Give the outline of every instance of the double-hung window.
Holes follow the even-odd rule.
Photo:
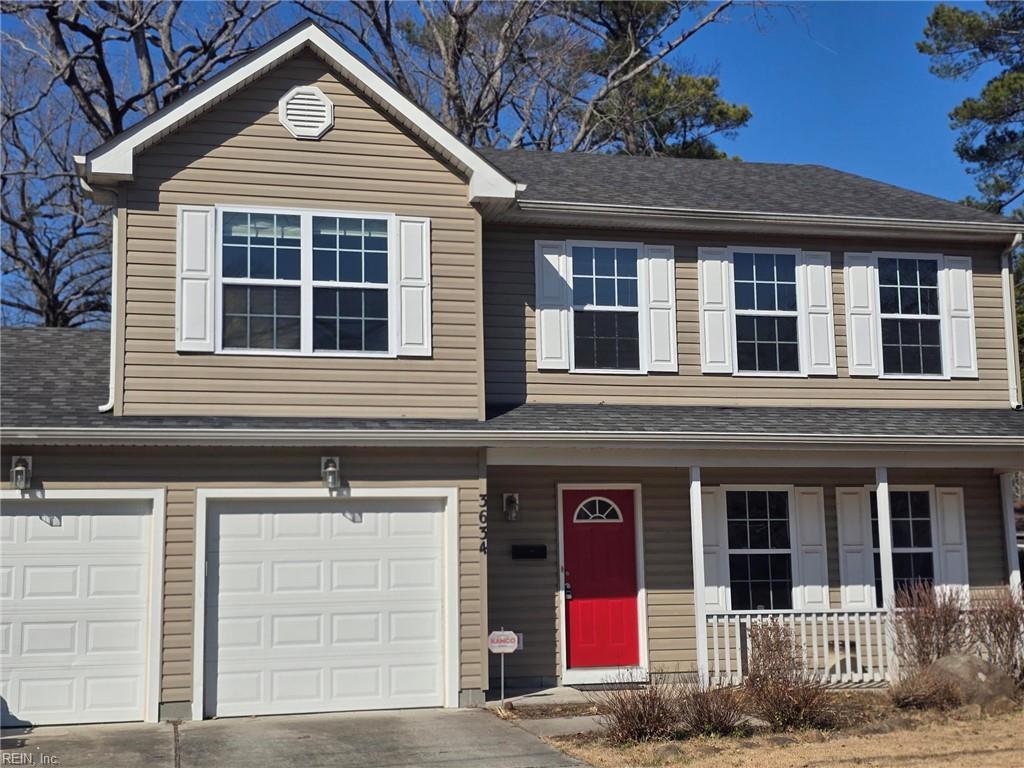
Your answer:
[[[736,251],[733,255],[734,295],[737,371],[742,372],[781,372],[796,373],[800,372],[796,267],[797,256],[792,253],[783,253]]]
[[[698,279],[701,370],[705,373],[745,376],[831,376],[836,374],[831,254],[792,248],[768,247],[714,247],[698,248]]]
[[[732,610],[766,610],[791,609],[793,605],[792,555],[790,527],[789,492],[782,490],[727,490],[725,495],[729,578]]]
[[[300,219],[299,215],[256,212],[225,211],[222,215],[221,227],[222,311],[222,341],[224,349],[281,350],[299,350],[301,345],[301,272]]]
[[[571,244],[572,279],[572,319],[574,368],[578,370],[601,370],[638,371],[640,367],[640,320],[638,298],[638,271],[639,247],[635,245]]]
[[[389,315],[389,279],[388,220],[374,218],[312,216],[313,258],[313,351],[387,352],[389,345],[388,321]]]
[[[926,490],[891,490],[889,494],[892,538],[892,559],[894,586],[897,592],[919,583],[932,584],[935,579],[931,494]],[[872,491],[870,495],[870,505],[876,605],[881,608],[883,603],[877,498],[876,492]]]
[[[883,372],[888,375],[942,375],[941,327],[939,303],[939,281],[938,258],[878,257],[878,274]]]

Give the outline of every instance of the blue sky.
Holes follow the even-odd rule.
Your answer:
[[[716,62],[724,98],[749,105],[754,117],[735,139],[720,141],[721,148],[750,161],[819,163],[949,199],[959,199],[975,191],[973,180],[954,153],[955,132],[949,128],[948,112],[965,97],[977,94],[986,78],[981,75],[967,82],[941,80],[928,71],[929,59],[915,50],[933,2],[816,2],[795,4],[793,13],[777,7],[761,19],[760,30],[746,18],[748,11],[735,12],[729,23],[710,26],[685,44],[685,56],[701,68]]]

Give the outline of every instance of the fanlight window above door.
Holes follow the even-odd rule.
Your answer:
[[[574,514],[574,522],[583,523],[592,522],[597,523],[608,522],[615,523],[622,522],[622,515],[619,507],[606,498],[598,497],[593,497],[581,503]]]

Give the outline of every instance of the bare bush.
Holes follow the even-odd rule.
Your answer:
[[[671,681],[654,677],[646,684],[638,684],[626,673],[619,673],[608,681],[608,688],[587,692],[588,699],[598,708],[606,736],[612,741],[618,743],[641,742],[671,737],[678,729],[679,715],[680,685]]]
[[[1008,587],[1001,590],[973,597],[968,617],[968,625],[971,639],[978,654],[1013,678],[1020,685],[1024,685],[1024,596],[1019,588]]]
[[[926,666],[912,671],[891,687],[889,695],[894,705],[900,708],[947,710],[955,708],[963,703],[963,697],[957,682],[940,671],[930,666]]]
[[[941,657],[970,651],[970,644],[966,622],[962,620],[966,601],[958,590],[937,589],[927,582],[921,582],[908,587],[902,588],[896,593],[893,605],[889,606],[889,623],[895,655],[900,668],[906,676],[926,667]]]
[[[717,688],[709,686],[699,681],[685,684],[681,687],[678,704],[679,722],[683,730],[690,735],[701,736],[726,736],[738,732],[743,721],[742,696],[739,690],[734,688]]]
[[[750,706],[754,714],[768,723],[773,730],[809,727],[832,727],[838,722],[838,715],[829,699],[825,685],[804,668],[803,659],[790,629],[780,623],[767,622],[751,625],[750,630],[749,673],[745,682],[745,688]]]

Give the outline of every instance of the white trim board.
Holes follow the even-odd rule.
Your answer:
[[[129,180],[134,176],[134,155],[201,112],[225,99],[274,66],[306,47],[313,49],[334,66],[375,96],[386,108],[411,126],[429,142],[467,168],[470,176],[470,200],[485,198],[515,199],[516,185],[446,129],[434,118],[411,101],[312,21],[303,21],[196,89],[191,94],[161,110],[82,157],[76,158],[80,173],[87,181],[98,184]]]
[[[558,572],[559,576],[558,599],[559,622],[558,627],[560,659],[560,681],[561,685],[598,684],[606,682],[613,676],[626,675],[638,682],[645,682],[649,677],[650,665],[649,661],[648,616],[645,579],[643,523],[642,508],[642,488],[640,483],[559,483],[556,487],[557,498]],[[638,667],[592,668],[568,669],[567,662],[566,604],[565,600],[563,494],[564,490],[632,490],[634,497],[634,537],[636,568],[639,662]]]
[[[143,500],[151,503],[151,530],[147,641],[146,662],[146,692],[144,701],[143,716],[145,722],[158,722],[161,680],[163,590],[166,492],[164,488],[142,489],[35,489],[27,491],[11,490],[0,490],[0,500],[18,500],[30,502],[34,500],[103,501]]]
[[[444,578],[445,694],[445,708],[458,708],[460,644],[459,632],[458,489],[454,487],[419,488],[393,487],[353,488],[342,494],[332,492],[325,488],[305,488],[276,487],[272,488],[196,488],[193,635],[193,670],[192,717],[195,721],[204,719],[204,677],[206,586],[206,553],[209,501],[240,499],[319,500],[356,498],[360,499],[419,498],[444,500]]]

